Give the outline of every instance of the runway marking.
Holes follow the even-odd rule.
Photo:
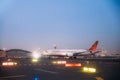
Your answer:
[[[36,70],[45,72],[53,74],[58,74],[58,72],[50,71],[43,69],[34,69]]]
[[[15,75],[17,76],[12,76],[0,77],[0,79],[3,78],[14,78],[21,77],[25,77],[27,75]]]

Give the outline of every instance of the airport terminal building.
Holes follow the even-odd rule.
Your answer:
[[[9,49],[11,50],[7,50],[6,53],[7,57],[12,58],[29,58],[31,54],[31,52],[29,51],[24,50],[20,49]]]

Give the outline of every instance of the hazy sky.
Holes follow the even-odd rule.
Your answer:
[[[99,44],[98,49],[102,48],[106,50],[111,53],[116,52],[120,53],[120,5],[120,1],[118,0],[0,0],[0,48],[4,48],[9,49],[16,48],[21,49],[32,50],[40,48],[43,49],[53,48],[53,44],[57,44],[58,48],[68,48],[73,49],[71,48],[78,49],[87,49],[91,46],[94,41],[99,40]]]

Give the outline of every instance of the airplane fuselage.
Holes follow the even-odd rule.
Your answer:
[[[69,56],[73,56],[74,53],[83,53],[87,51],[88,50],[80,49],[81,50],[77,49],[73,49],[71,50],[67,49],[63,49],[59,50],[57,49],[55,50],[49,50],[43,51],[43,55],[47,55],[50,56],[54,55],[58,56],[56,55]]]

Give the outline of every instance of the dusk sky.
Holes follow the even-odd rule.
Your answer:
[[[18,49],[22,49],[31,51],[37,49],[41,48],[42,49],[53,49],[53,44],[57,44],[58,48],[63,49],[87,49],[97,40],[99,40],[99,44],[98,49],[102,49],[106,50],[110,53],[120,53],[120,1],[118,0],[0,0],[0,48],[13,49],[13,48]]]

